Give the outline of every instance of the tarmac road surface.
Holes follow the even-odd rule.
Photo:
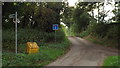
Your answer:
[[[81,38],[77,37],[69,37],[67,38],[71,41],[72,45],[69,52],[67,53],[66,54],[55,61],[47,65],[48,66],[101,66],[104,60],[107,56],[116,56],[118,55],[118,51],[113,49],[109,48],[99,45],[94,44]]]

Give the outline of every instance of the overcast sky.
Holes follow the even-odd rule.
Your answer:
[[[106,13],[107,11],[111,11],[110,12],[106,14],[109,16],[105,17],[105,20],[109,20],[107,19],[114,17],[112,16],[116,16],[112,13],[112,9],[113,11],[115,7],[114,4],[115,3],[114,0],[112,0],[111,4],[112,2],[112,5],[106,5],[107,1],[108,0],[105,0],[105,5],[104,3]],[[69,4],[69,6],[75,6],[75,4],[77,1],[81,1],[79,0],[68,0]],[[94,12],[95,16],[98,15],[98,9],[95,9]],[[102,7],[101,8],[102,10]]]
[[[69,6],[74,6],[75,4],[78,0],[68,0],[69,4]]]

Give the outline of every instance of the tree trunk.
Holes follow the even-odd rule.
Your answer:
[[[94,19],[94,10],[92,8],[92,15]]]
[[[99,22],[99,9],[100,11],[99,6],[99,1],[98,4],[98,24]]]

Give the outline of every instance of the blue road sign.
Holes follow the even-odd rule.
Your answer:
[[[53,24],[52,30],[53,29],[54,30],[58,30],[58,24]]]

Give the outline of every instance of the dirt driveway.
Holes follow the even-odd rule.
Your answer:
[[[117,51],[113,49],[109,48],[94,44],[81,38],[77,37],[69,37],[67,38],[71,41],[72,45],[70,51],[66,54],[60,58],[53,62],[47,65],[50,66],[101,66],[103,62],[104,59],[108,56],[114,56],[118,55],[118,51]]]

